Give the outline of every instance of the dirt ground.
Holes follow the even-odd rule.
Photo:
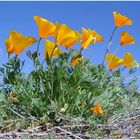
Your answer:
[[[122,115],[118,115],[114,116],[108,120],[108,126],[101,125],[98,124],[94,125],[90,125],[83,123],[80,124],[64,123],[58,126],[54,125],[50,123],[44,123],[39,125],[33,124],[35,123],[30,124],[28,128],[24,129],[20,127],[16,127],[16,129],[14,129],[13,125],[15,125],[15,122],[11,127],[8,123],[7,126],[0,127],[0,138],[9,139],[30,139],[34,138],[39,139],[85,139],[107,138],[116,139],[116,138],[121,139],[121,138],[126,139],[130,138],[131,139],[140,139],[140,109],[139,109],[134,112],[128,114],[128,113]]]

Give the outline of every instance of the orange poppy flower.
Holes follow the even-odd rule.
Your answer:
[[[61,25],[57,22],[56,21],[56,25],[54,37],[54,42],[56,45],[57,42],[57,38],[59,30],[60,32]]]
[[[70,48],[79,41],[80,37],[80,34],[76,31],[73,30],[66,25],[65,24],[59,25],[61,24],[57,23],[56,28],[55,34],[55,38],[54,39],[56,43],[57,41],[59,47],[60,46],[65,46],[66,48]]]
[[[81,47],[83,49],[85,49],[94,41],[95,37],[93,37],[93,36],[89,31],[84,28],[82,28],[82,34]]]
[[[126,68],[132,68],[133,67],[133,63],[135,60],[132,55],[132,54],[128,52],[129,53],[125,53],[124,56],[124,62],[123,63]]]
[[[135,42],[135,40],[133,36],[132,36],[127,32],[122,32],[120,40],[120,44],[123,46],[130,45],[130,44],[134,44]]]
[[[120,14],[121,13],[117,13],[116,11],[113,12],[115,25],[117,27],[119,27],[127,25],[132,25],[132,20],[125,16]]]
[[[37,41],[35,38],[28,36],[30,37],[27,37],[23,35],[22,34],[15,31],[11,31],[10,34],[9,38],[6,40],[5,41],[6,46],[7,50],[8,55],[9,54],[14,53],[17,55],[18,55],[25,49],[33,44]]]
[[[39,16],[34,16],[34,20],[35,20],[39,30],[39,34],[40,38],[45,38],[51,36],[53,36],[55,31],[55,25],[51,22]]]
[[[70,40],[66,42],[64,46],[67,48],[70,48],[75,44],[80,41],[81,34],[79,32],[75,31],[74,32],[75,36],[72,40],[71,38]]]
[[[116,55],[112,54],[107,54],[106,56],[106,60],[108,64],[109,69],[112,70],[118,67],[123,64],[123,59],[118,58]]]
[[[104,39],[99,33],[94,30],[88,29],[89,33],[94,37],[95,37],[95,42],[100,42],[104,41]]]
[[[62,54],[62,52],[60,48],[56,47],[56,44],[55,43],[48,40],[45,40],[45,47],[44,56],[45,60],[47,56],[50,58],[56,56],[60,56],[58,55]]]
[[[11,34],[10,34],[8,39],[6,41],[5,39],[6,49],[7,53],[10,54],[14,53],[14,46],[12,42]]]
[[[79,54],[75,56],[74,56],[71,61],[71,65],[74,67],[78,65],[83,59],[83,56]]]
[[[97,114],[98,115],[103,114],[103,110],[99,102],[97,102],[95,107],[91,109],[91,112]]]

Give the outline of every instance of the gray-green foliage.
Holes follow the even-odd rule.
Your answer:
[[[125,84],[125,80],[119,69],[111,73],[102,65],[97,65],[90,63],[90,61],[85,59],[78,65],[74,68],[70,66],[69,60],[72,54],[71,53],[67,54],[65,53],[57,58],[53,59],[46,59],[47,66],[43,67],[43,66],[36,56],[34,59],[29,53],[28,55],[33,62],[35,68],[26,78],[22,71],[21,71],[24,64],[20,59],[16,57],[9,59],[9,62],[1,68],[1,74],[3,77],[3,84],[1,85],[0,102],[0,111],[1,113],[0,122],[9,118],[15,116],[24,118],[29,120],[31,119],[40,120],[42,117],[49,121],[59,123],[68,116],[73,118],[77,118],[91,122],[97,122],[102,123],[104,122],[104,118],[91,113],[91,108],[94,107],[97,101],[100,102],[103,109],[108,115],[110,117],[124,111],[131,110],[138,107],[139,98],[140,98],[138,89],[136,85],[136,81],[132,81],[127,85]],[[14,103],[9,96],[9,92],[13,92],[18,100]],[[129,74],[133,73],[132,70]],[[68,121],[72,121],[69,118]]]

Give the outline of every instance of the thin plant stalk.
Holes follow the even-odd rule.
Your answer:
[[[8,62],[10,58],[10,54],[8,52]]]
[[[15,55],[14,64],[14,70],[15,68],[15,64],[17,60],[18,55]]]
[[[50,57],[51,59],[55,50],[58,46],[56,44],[51,53],[51,55]]]
[[[121,72],[125,69],[127,68],[125,67],[124,66],[121,70]]]
[[[56,42],[55,46],[52,51],[50,57],[50,62],[51,64],[51,59],[55,50],[58,46]]]
[[[79,52],[80,56],[82,54],[83,48],[81,48]]]
[[[120,46],[116,48],[113,54],[116,55],[118,51],[120,48]]]
[[[39,38],[37,46],[37,53],[39,53],[39,49],[41,38]]]
[[[85,50],[81,47],[81,48],[79,52],[80,56],[82,53],[83,50]],[[96,37],[95,37],[93,42],[92,45],[94,46],[96,42]]]
[[[103,66],[104,64],[104,63],[107,53],[108,53],[112,43],[113,35],[114,35],[117,28],[116,26],[113,30],[113,31],[110,37],[109,44],[106,50],[103,61]]]
[[[45,58],[42,63],[42,67],[45,61]]]

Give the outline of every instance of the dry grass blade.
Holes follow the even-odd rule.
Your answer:
[[[55,127],[56,130],[59,130],[73,137],[73,138],[80,139],[82,138],[74,134],[73,133],[61,128],[62,127]]]

